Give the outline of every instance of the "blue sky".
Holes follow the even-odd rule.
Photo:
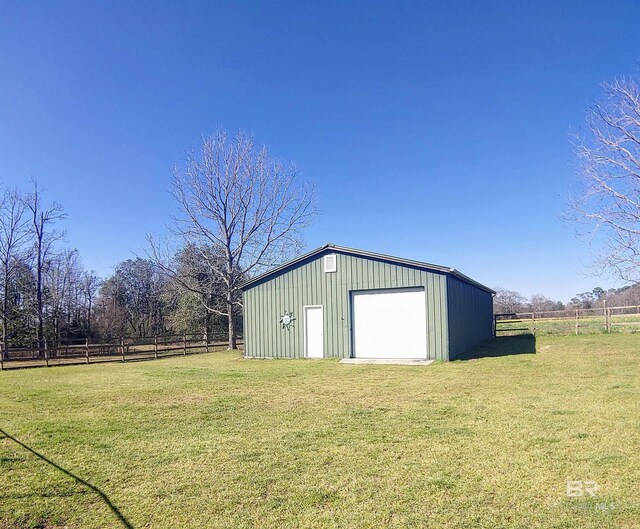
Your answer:
[[[582,125],[585,108],[600,94],[600,82],[637,70],[640,57],[640,3],[634,1],[596,2],[263,2],[20,2],[5,0],[0,4],[0,182],[26,187],[34,175],[49,197],[67,208],[68,246],[79,248],[86,266],[106,276],[117,262],[142,250],[147,232],[161,232],[175,206],[167,191],[172,167],[184,160],[184,152],[220,126],[232,131],[247,129],[277,157],[295,161],[306,178],[316,183],[322,215],[306,235],[309,249],[328,242],[452,266],[487,284],[567,300],[578,291],[617,285],[611,278],[587,276],[590,250],[560,218],[573,176],[570,133]]]

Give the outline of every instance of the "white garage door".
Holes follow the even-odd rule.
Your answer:
[[[426,305],[424,289],[394,289],[392,290],[375,290],[352,293],[354,356],[361,358],[384,358],[427,359]]]

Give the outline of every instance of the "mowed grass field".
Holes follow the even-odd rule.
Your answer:
[[[528,328],[529,332],[533,332],[535,326],[536,336],[575,334],[576,322],[576,318],[549,318],[545,319],[538,318],[534,321],[531,319],[522,319],[514,321],[510,320],[499,320],[498,325],[499,330],[498,334],[503,335],[509,334],[509,329],[517,329]],[[637,338],[640,342],[640,314],[632,314],[628,315],[615,315],[611,317],[611,333],[637,333]],[[606,333],[605,320],[603,315],[591,316],[581,317],[577,322],[579,326],[578,333],[581,334]]]
[[[6,436],[0,436],[0,527],[137,528],[528,528],[640,528],[640,337],[633,334],[604,335],[539,337],[535,345],[530,337],[505,338],[484,350],[493,356],[427,366],[345,365],[333,360],[243,360],[238,351],[146,362],[0,372],[0,428],[49,460],[55,467]],[[567,497],[567,480],[597,481],[597,496]],[[72,478],[63,469],[82,479],[103,494]]]

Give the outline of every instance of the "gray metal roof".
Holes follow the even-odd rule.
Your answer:
[[[244,290],[249,287],[287,269],[292,268],[299,263],[319,254],[329,251],[378,260],[419,269],[444,273],[449,274],[459,279],[495,295],[495,291],[463,274],[454,268],[446,267],[377,253],[339,246],[330,243],[323,246],[296,258],[272,270],[266,272],[251,279],[240,286]]]

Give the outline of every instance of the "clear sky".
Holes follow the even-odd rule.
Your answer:
[[[600,82],[637,70],[640,57],[640,1],[622,1],[270,2],[118,1],[49,2],[1,0],[0,5],[0,181],[26,188],[34,175],[49,198],[63,203],[67,212],[68,245],[79,249],[86,266],[106,276],[115,264],[144,248],[145,233],[161,231],[175,207],[167,191],[172,168],[201,137],[221,126],[232,132],[247,129],[277,157],[297,162],[305,178],[317,184],[322,215],[306,235],[309,249],[328,242],[451,266],[491,286],[503,286],[525,294],[542,293],[565,301],[579,291],[617,285],[612,279],[586,276],[589,250],[560,219],[573,174],[570,133],[582,125],[585,108],[600,94]]]

